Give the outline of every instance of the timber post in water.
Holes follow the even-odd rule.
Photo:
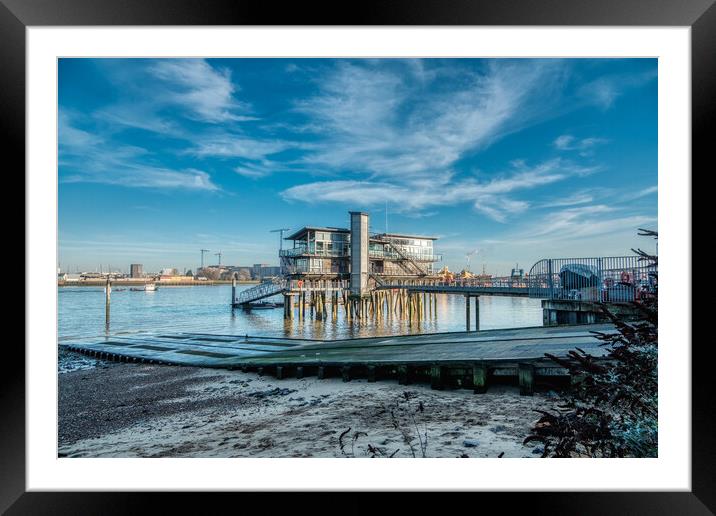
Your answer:
[[[109,333],[110,325],[110,305],[111,283],[109,276],[106,281],[105,292],[105,331]]]
[[[236,302],[236,289],[237,283],[236,274],[233,274],[232,277],[232,306],[233,308]]]

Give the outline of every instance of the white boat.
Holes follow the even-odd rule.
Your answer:
[[[159,288],[158,287],[155,283],[147,283],[149,284],[145,284],[143,288],[130,288],[130,291],[143,291],[147,292],[151,291],[155,291]]]

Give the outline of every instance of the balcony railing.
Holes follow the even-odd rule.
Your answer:
[[[419,253],[414,253],[402,250],[403,257],[393,250],[388,250],[384,251],[375,249],[368,252],[369,258],[377,259],[400,260],[404,257],[421,262],[435,262],[442,261],[442,255],[433,253],[429,254]],[[319,249],[304,247],[296,247],[298,248],[284,249],[279,252],[279,257],[293,257],[306,256],[325,257],[350,258],[350,250]]]
[[[296,247],[298,248],[284,249],[280,251],[279,256],[284,257],[310,256],[329,257],[348,257],[349,253],[342,250],[324,249],[320,250],[303,247]]]
[[[426,262],[433,262],[442,261],[442,255],[433,253],[429,254],[415,253],[410,252],[403,249],[402,252],[403,256],[402,257],[396,252],[392,250],[383,251],[377,250],[369,250],[369,257],[378,259],[399,260],[404,258],[409,258],[415,261]]]

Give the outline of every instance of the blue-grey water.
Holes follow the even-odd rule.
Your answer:
[[[337,322],[310,320],[308,308],[305,320],[284,321],[282,308],[249,312],[230,309],[231,286],[227,285],[211,286],[161,287],[156,292],[112,291],[111,297],[110,333],[149,331],[199,332],[238,335],[265,335],[324,339],[457,331],[465,331],[465,299],[459,295],[438,295],[438,317],[426,318],[419,323],[408,324],[406,320],[396,317],[358,322],[347,322],[341,305]],[[105,335],[105,297],[103,287],[59,287],[58,292],[58,329],[60,342],[77,338]],[[483,296],[480,300],[480,328],[487,329],[533,326],[542,326],[542,312],[539,300],[509,297]],[[474,329],[474,307],[472,307],[472,323]],[[251,286],[239,286],[240,291]]]

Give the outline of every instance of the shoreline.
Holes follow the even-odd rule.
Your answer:
[[[186,286],[208,286],[231,285],[233,280],[218,280],[196,281],[169,281],[163,282],[160,280],[155,281],[147,280],[137,281],[139,280],[112,280],[112,287],[115,288],[123,286],[142,286],[150,283],[154,283],[161,287]],[[58,282],[58,288],[65,287],[104,287],[106,284],[106,280],[86,280],[79,282]],[[260,281],[250,280],[238,280],[236,285],[257,285],[261,283]]]
[[[367,382],[363,380],[317,379],[312,377],[280,380],[251,373],[190,367],[96,361],[93,367],[80,368],[59,374],[58,453],[62,457],[456,457],[540,457],[540,445],[521,445],[539,415],[534,409],[550,410],[559,400],[554,392],[535,392],[534,396],[520,396],[518,387],[494,384],[484,395],[465,390],[434,391],[427,385],[398,385],[397,381]]]

